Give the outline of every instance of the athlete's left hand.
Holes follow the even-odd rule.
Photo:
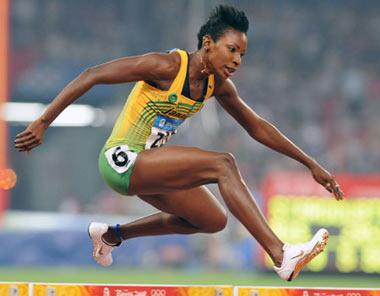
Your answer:
[[[325,187],[325,189],[331,193],[333,193],[336,200],[342,200],[344,196],[344,194],[341,189],[339,185],[335,179],[335,177],[326,170],[320,166],[316,165],[311,168],[310,168],[313,178],[320,184]]]

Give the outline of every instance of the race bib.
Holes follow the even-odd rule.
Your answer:
[[[120,146],[112,147],[105,152],[105,155],[109,165],[117,172],[120,174],[125,173],[135,161],[137,156],[137,153],[129,151],[129,147],[126,145],[122,145]]]
[[[147,139],[145,149],[157,148],[165,144],[176,131],[179,125],[183,123],[184,120],[169,118],[159,114],[153,123],[150,136]]]

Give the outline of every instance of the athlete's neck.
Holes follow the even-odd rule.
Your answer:
[[[207,64],[207,59],[203,48],[199,50],[190,54],[189,67],[189,79],[192,81],[201,81],[205,79],[211,74],[212,74]]]

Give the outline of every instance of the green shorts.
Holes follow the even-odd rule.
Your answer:
[[[99,167],[99,171],[102,177],[109,186],[117,192],[124,195],[128,195],[128,191],[132,172],[138,153],[129,150],[129,147],[126,145],[119,145],[108,149],[104,148],[100,152],[98,165]]]

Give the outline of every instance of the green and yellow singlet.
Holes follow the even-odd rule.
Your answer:
[[[214,76],[210,75],[204,85],[203,96],[197,100],[190,99],[189,82],[188,78],[189,58],[187,52],[182,50],[176,49],[175,51],[180,55],[181,59],[180,69],[168,90],[164,91],[154,87],[143,81],[137,82],[129,96],[127,101],[121,113],[118,118],[111,134],[105,145],[105,149],[120,145],[128,145],[130,151],[139,152],[143,150],[161,146],[167,142],[172,135],[176,133],[178,126],[183,123],[185,119],[191,116],[201,110],[205,101],[213,94],[214,86]]]

